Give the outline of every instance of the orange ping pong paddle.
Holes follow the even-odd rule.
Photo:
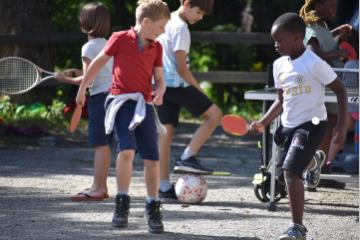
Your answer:
[[[71,120],[69,131],[72,133],[75,131],[78,125],[81,118],[82,110],[82,106],[78,105],[77,105],[73,113]]]
[[[344,41],[339,45],[340,50],[341,49],[343,49],[348,51],[349,53],[348,59],[350,60],[354,60],[357,59],[357,54],[355,50],[348,42]]]
[[[246,135],[249,130],[249,126],[247,121],[242,117],[237,115],[231,114],[227,114],[229,115],[224,115],[221,120],[221,124],[224,131],[228,133],[233,135],[240,136]]]

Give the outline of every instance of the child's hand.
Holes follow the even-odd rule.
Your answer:
[[[71,68],[73,69],[68,69],[63,72],[67,77],[71,77],[73,78],[78,77],[83,75],[83,71],[79,69]]]
[[[337,124],[333,129],[333,138],[332,138],[334,143],[341,143],[345,142],[347,133],[346,124]]]
[[[352,26],[348,24],[345,24],[338,27],[338,28],[340,32],[340,35],[345,36],[349,36],[351,35],[352,27]]]
[[[255,133],[263,133],[265,128],[265,126],[261,123],[258,121],[254,121],[250,124],[249,129],[249,131]]]
[[[340,49],[338,53],[340,59],[347,59],[349,57],[350,53],[345,49]]]
[[[86,99],[85,96],[85,92],[82,92],[79,88],[79,90],[76,97],[76,104],[82,106],[82,108],[85,104]]]
[[[153,104],[157,106],[158,106],[162,105],[163,101],[163,95],[157,93],[157,91],[154,91],[153,94]]]
[[[68,83],[66,74],[65,74],[62,72],[58,73],[56,73],[54,77],[54,78],[60,82],[67,83]]]

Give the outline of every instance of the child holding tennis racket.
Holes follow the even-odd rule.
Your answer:
[[[311,51],[305,48],[303,42],[306,26],[303,20],[296,13],[285,13],[276,19],[272,26],[271,35],[275,42],[275,48],[282,56],[274,62],[273,69],[274,82],[278,94],[277,98],[266,114],[258,121],[251,122],[250,131],[261,132],[281,113],[281,123],[274,133],[274,140],[276,144],[276,177],[280,183],[285,181],[287,189],[292,217],[291,227],[278,239],[286,240],[297,239],[305,240],[307,230],[303,224],[304,200],[304,187],[302,177],[305,169],[317,170],[316,164],[312,160],[326,130],[327,118],[324,102],[325,94],[325,85],[331,89],[336,94],[339,106],[339,121],[335,129],[336,141],[342,141],[346,136],[345,119],[347,108],[347,102],[346,91],[340,80],[328,64]],[[311,121],[315,118],[319,121]]]
[[[211,174],[213,171],[201,165],[195,156],[202,146],[211,135],[219,123],[222,115],[221,111],[205,94],[189,69],[189,54],[191,42],[188,24],[194,24],[202,19],[204,15],[212,10],[214,0],[180,0],[181,5],[176,12],[171,13],[171,18],[166,27],[165,32],[158,38],[164,49],[163,62],[164,60],[164,75],[167,88],[164,97],[164,104],[158,108],[160,121],[163,123],[167,130],[166,134],[160,136],[159,142],[160,150],[161,179],[160,186],[160,196],[163,198],[176,198],[174,186],[170,184],[169,167],[171,146],[175,132],[179,117],[180,109],[184,107],[197,117],[204,116],[204,121],[194,134],[190,142],[184,150],[182,155],[176,161],[174,171],[178,173]]]
[[[165,91],[165,86],[163,78],[162,57],[162,46],[156,39],[164,30],[166,24],[170,17],[170,11],[166,3],[161,0],[139,0],[136,10],[136,26],[128,30],[113,33],[103,50],[91,63],[80,86],[76,99],[77,104],[84,105],[86,89],[100,70],[112,57],[114,58],[113,79],[108,99],[105,120],[107,131],[114,127],[118,142],[117,149],[118,153],[116,165],[117,185],[117,194],[115,200],[116,206],[112,221],[112,225],[117,228],[126,228],[128,224],[128,219],[130,204],[129,187],[133,169],[133,161],[136,149],[144,161],[144,174],[147,191],[146,206],[146,215],[149,233],[162,233],[164,229],[158,193],[159,185],[159,159],[156,129],[153,104],[160,105]],[[152,92],[152,78],[155,83],[155,90]]]
[[[89,88],[88,109],[89,114],[88,131],[88,139],[89,143],[94,149],[94,179],[91,187],[69,198],[74,201],[99,201],[109,197],[108,195],[107,180],[108,172],[111,160],[111,151],[109,146],[111,135],[106,135],[104,124],[105,113],[104,106],[105,100],[111,85],[113,60],[111,58],[97,75],[94,79],[92,84]],[[107,41],[105,38],[110,31],[110,15],[108,9],[101,3],[94,2],[85,4],[80,11],[79,20],[82,32],[86,33],[88,37],[88,42],[82,46],[82,51],[81,55],[83,68],[83,72],[86,72],[90,64],[103,49]],[[80,84],[83,80],[82,71],[72,70],[65,71],[65,74],[56,75],[58,80],[65,83]],[[73,77],[69,76],[75,74]]]

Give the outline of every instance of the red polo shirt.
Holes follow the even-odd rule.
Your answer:
[[[151,91],[152,93],[151,81],[153,76],[154,68],[163,66],[162,59],[162,46],[157,40],[145,46],[142,51],[139,49],[137,41],[137,35],[134,29],[129,29],[131,30],[117,32],[113,33],[104,48],[104,53],[109,56],[113,56],[114,60],[112,74],[113,74],[112,81],[112,85],[109,92],[114,95],[138,92],[142,93],[146,101],[148,102],[152,101]]]

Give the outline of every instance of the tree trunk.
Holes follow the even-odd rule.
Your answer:
[[[48,5],[50,0],[38,0],[34,1],[26,0],[0,0],[0,34],[14,34],[28,35],[30,36],[38,33],[51,32],[51,26],[50,17],[48,11]],[[25,58],[33,62],[37,65],[46,70],[51,71],[54,69],[54,52],[51,46],[42,44],[36,45],[28,45],[24,44],[20,45],[16,44],[7,44],[5,45],[0,45],[0,57],[11,56],[17,56]],[[23,103],[28,103],[36,101],[41,101],[49,104],[53,99],[55,92],[55,86],[49,87],[38,87],[31,91],[25,94],[12,96],[12,101]]]
[[[32,35],[41,32],[51,32],[51,26],[50,17],[48,13],[48,6],[49,0],[38,0],[34,1],[24,0],[0,0],[0,34],[25,34]],[[13,55],[23,57],[34,62],[43,68],[49,70],[53,69],[53,52],[49,45],[20,45],[10,44],[0,46],[0,57]]]

